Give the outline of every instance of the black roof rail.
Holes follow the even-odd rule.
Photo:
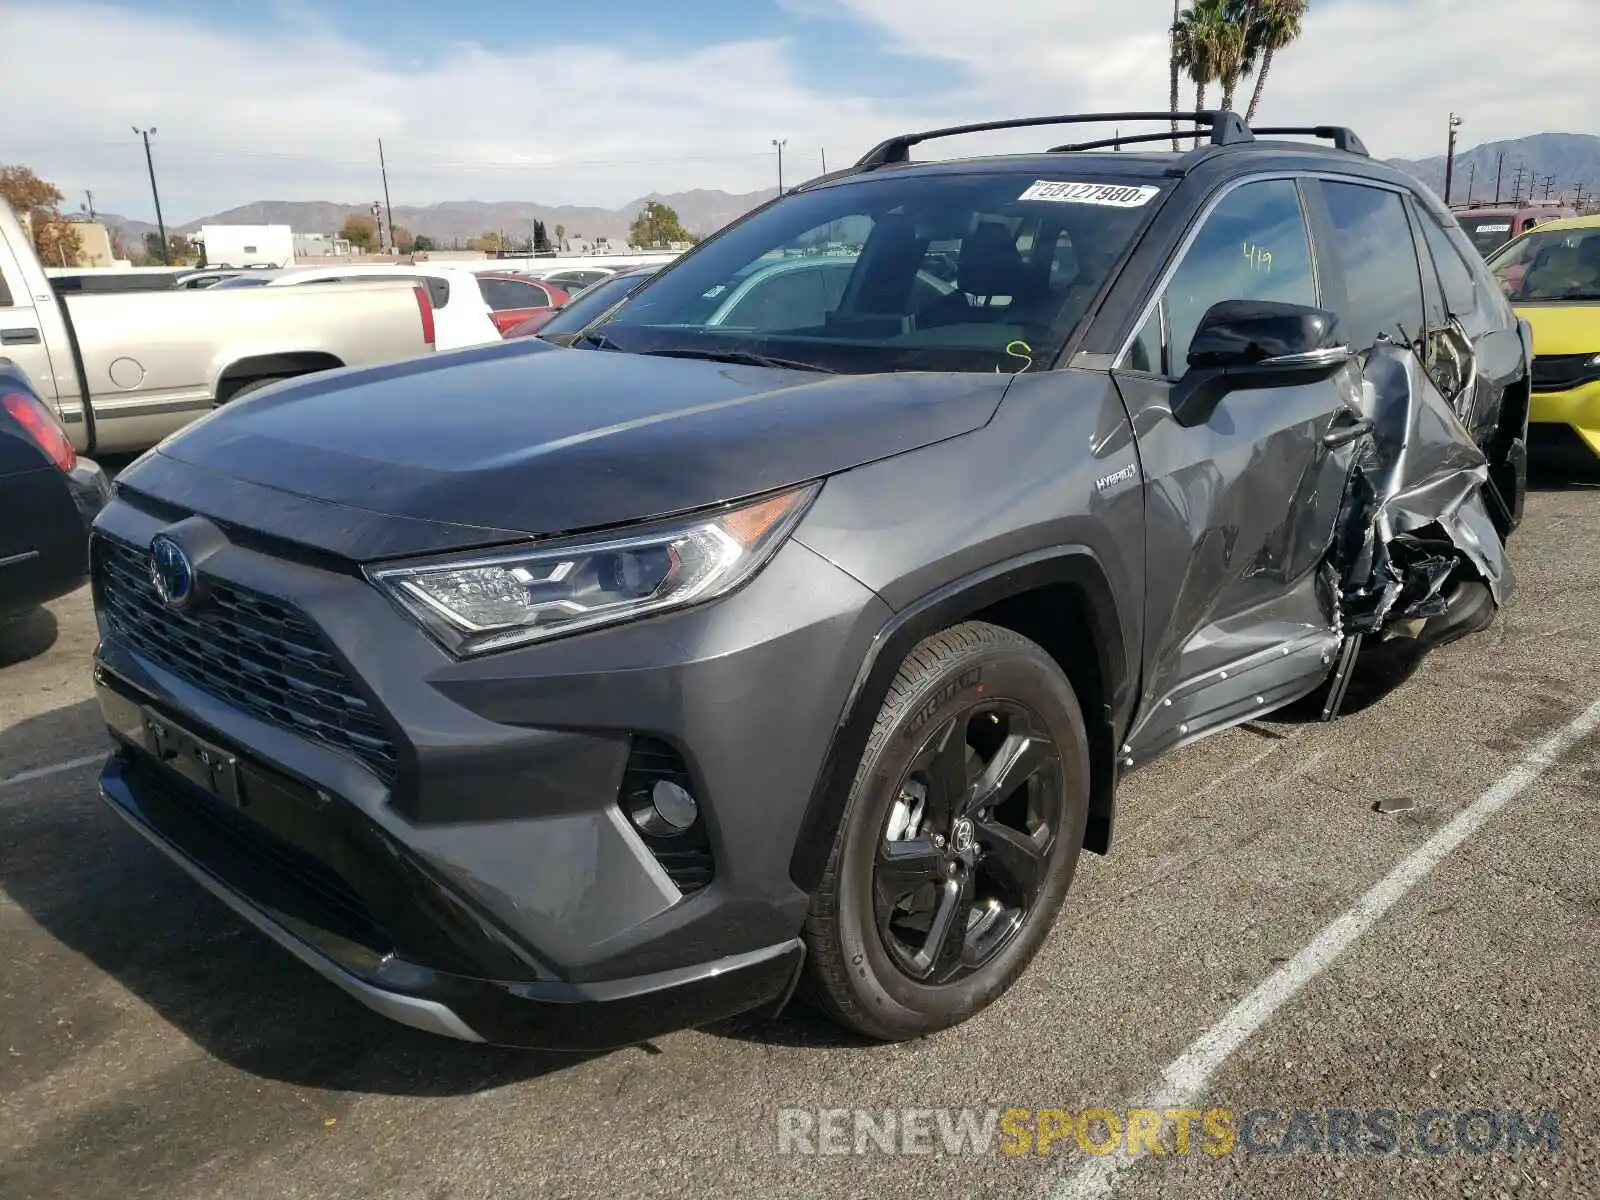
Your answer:
[[[1335,149],[1370,158],[1370,153],[1359,137],[1350,128],[1328,125],[1300,127],[1257,127],[1252,132],[1263,136],[1286,135],[1304,135],[1332,141]]]
[[[1225,110],[1202,110],[1190,112],[1125,112],[1073,114],[1023,118],[950,127],[915,133],[902,134],[880,143],[855,164],[857,170],[870,170],[880,166],[909,162],[910,148],[925,141],[974,133],[1052,125],[1093,124],[1122,121],[1161,121],[1178,122],[1210,128],[1210,144],[1215,145],[1234,145],[1253,141],[1253,133],[1238,114]],[[1155,141],[1173,138],[1171,131],[1143,139]],[[1107,145],[1134,140],[1120,137],[1100,144]]]
[[[1132,144],[1161,142],[1173,140],[1192,141],[1198,136],[1194,132],[1182,131],[1176,133],[1169,130],[1156,133],[1124,135],[1078,143],[1059,145],[1050,148],[1049,153],[1064,153],[1085,151],[1110,147],[1119,149],[1124,145]],[[1241,144],[1240,142],[1215,142],[1213,133],[1212,145],[1222,144],[1226,145]]]

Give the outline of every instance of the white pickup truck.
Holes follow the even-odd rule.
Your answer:
[[[55,405],[78,450],[89,454],[144,450],[213,407],[265,383],[322,370],[378,364],[434,351],[433,303],[425,286],[412,282],[377,282],[336,288],[255,288],[57,294],[12,210],[0,201],[0,356],[22,367],[46,401]]]

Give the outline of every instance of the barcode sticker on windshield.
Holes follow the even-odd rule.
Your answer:
[[[1077,182],[1041,181],[1035,182],[1021,194],[1018,200],[1133,208],[1145,206],[1159,191],[1159,187],[1149,185],[1119,185]]]

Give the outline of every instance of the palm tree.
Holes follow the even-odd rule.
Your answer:
[[[1207,89],[1211,83],[1221,78],[1228,49],[1233,39],[1228,0],[1194,0],[1189,9],[1182,11],[1173,29],[1173,53],[1180,67],[1195,85],[1196,92],[1195,113],[1204,111]],[[1199,144],[1198,129],[1194,143]]]
[[[1255,45],[1251,35],[1261,0],[1238,0],[1226,6],[1222,41],[1218,48],[1220,57],[1219,72],[1223,87],[1222,109],[1232,111],[1239,80],[1253,72]]]
[[[1176,114],[1180,101],[1180,80],[1181,66],[1179,58],[1178,43],[1181,0],[1173,0],[1173,17],[1169,32],[1170,100],[1169,111]],[[1172,149],[1177,152],[1180,148],[1178,133],[1178,123],[1175,117],[1171,123],[1173,136]]]
[[[1246,121],[1253,122],[1260,104],[1264,87],[1276,53],[1293,43],[1302,34],[1302,24],[1308,5],[1308,0],[1261,0],[1250,29],[1250,38],[1261,57],[1261,66],[1256,76],[1254,92],[1246,116]]]

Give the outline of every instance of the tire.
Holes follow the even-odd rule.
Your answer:
[[[962,1022],[998,998],[1027,966],[1048,934],[1072,881],[1085,834],[1090,790],[1090,758],[1081,709],[1070,682],[1042,647],[1007,629],[971,621],[930,636],[910,651],[892,682],[857,770],[840,826],[806,919],[808,993],[829,1015],[858,1033],[888,1042],[920,1037]],[[981,786],[1002,760],[1019,762],[1008,786],[987,794]],[[935,858],[934,876],[899,901],[893,898]],[[948,904],[947,936],[933,935]],[[897,837],[902,820],[921,817]],[[958,751],[951,731],[963,731]],[[966,909],[969,884],[976,904]]]

